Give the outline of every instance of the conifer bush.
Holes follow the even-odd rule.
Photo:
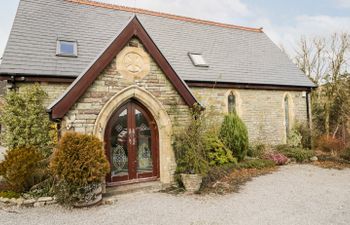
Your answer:
[[[226,147],[216,134],[210,133],[209,134],[205,136],[203,140],[210,166],[221,165],[223,165],[229,163],[237,163],[237,159],[233,157],[231,150]]]
[[[248,136],[248,132],[246,126],[236,113],[231,113],[227,115],[226,115],[220,129],[219,136],[222,141],[232,152],[234,156],[238,158],[239,161],[243,160],[246,156],[249,145]]]
[[[106,158],[103,148],[103,143],[96,137],[91,135],[81,134],[73,132],[69,132],[64,135],[59,142],[57,148],[54,152],[50,164],[50,169],[54,177],[57,181],[57,185],[55,192],[59,202],[69,204],[84,200],[89,193],[97,184],[101,183],[101,181],[109,171],[109,163]]]
[[[44,158],[40,151],[37,150],[33,147],[21,147],[19,148],[11,149],[6,152],[4,161],[0,162],[0,174],[5,180],[7,186],[12,190],[18,192],[23,192],[27,191],[34,185],[41,181],[41,179],[37,179],[36,175],[36,171],[40,163]]]

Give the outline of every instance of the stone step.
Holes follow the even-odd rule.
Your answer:
[[[147,182],[131,184],[113,187],[107,187],[106,191],[107,192],[103,194],[103,197],[108,197],[113,196],[130,193],[139,192],[151,192],[160,191],[163,187],[162,183],[159,181],[150,181],[152,182]]]

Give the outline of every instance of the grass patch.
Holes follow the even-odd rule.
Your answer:
[[[20,194],[16,192],[12,191],[4,191],[0,192],[0,197],[11,199],[14,198],[16,199],[20,197]]]

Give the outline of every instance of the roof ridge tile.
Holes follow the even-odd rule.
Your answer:
[[[64,1],[75,3],[92,6],[111,9],[129,12],[154,16],[177,20],[194,23],[208,25],[221,27],[226,28],[237,29],[246,31],[257,32],[263,32],[261,28],[254,28],[236,25],[217,22],[206,20],[198,19],[190,17],[176,15],[168,13],[159,12],[145,9],[131,7],[112,4],[111,4],[100,2],[89,0],[66,0]]]

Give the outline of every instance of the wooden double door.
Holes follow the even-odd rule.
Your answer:
[[[144,181],[155,180],[159,177],[159,165],[158,132],[157,126],[154,119],[150,113],[145,107],[135,100],[130,100],[118,109],[116,111],[112,116],[107,125],[105,135],[105,148],[110,164],[111,169],[109,174],[107,176],[107,185],[111,186]]]

